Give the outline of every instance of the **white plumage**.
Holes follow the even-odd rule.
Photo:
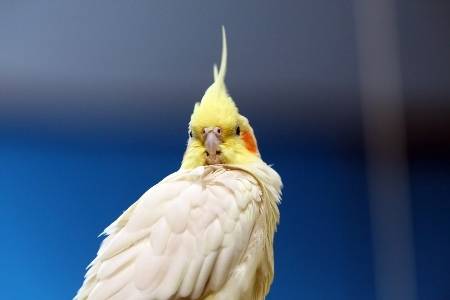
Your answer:
[[[263,299],[273,278],[273,257],[272,248],[273,232],[278,219],[277,205],[280,196],[281,180],[277,173],[261,160],[254,163],[238,166],[222,165],[201,166],[194,169],[180,170],[167,177],[148,191],[103,232],[106,237],[88,271],[84,282],[75,299],[80,300],[126,299],[131,300],[209,299],[237,300],[242,299]]]

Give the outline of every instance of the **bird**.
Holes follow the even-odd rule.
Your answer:
[[[88,265],[83,284],[75,296],[74,300],[194,300],[260,300],[266,298],[274,277],[274,237],[279,218],[279,206],[281,199],[282,182],[278,173],[261,158],[254,132],[247,118],[241,114],[226,88],[225,77],[227,66],[227,42],[225,29],[222,25],[222,51],[220,68],[213,66],[213,82],[206,91],[200,102],[195,103],[188,127],[188,141],[179,170],[171,174],[152,187],[105,229],[101,235],[105,236],[94,260]]]

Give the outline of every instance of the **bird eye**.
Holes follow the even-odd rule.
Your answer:
[[[236,129],[236,135],[240,135],[240,128],[239,125]]]

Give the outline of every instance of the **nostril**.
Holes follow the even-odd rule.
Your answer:
[[[219,134],[221,133],[221,129],[219,127],[217,130],[218,135]]]
[[[220,155],[221,153],[220,149],[219,151],[218,149],[216,152],[216,155]]]
[[[207,150],[206,152],[205,150],[206,156],[209,156],[209,152]]]

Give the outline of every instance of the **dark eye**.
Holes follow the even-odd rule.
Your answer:
[[[189,135],[191,139],[193,137],[192,130],[189,130]]]
[[[240,128],[239,125],[236,129],[236,135],[240,135]]]

